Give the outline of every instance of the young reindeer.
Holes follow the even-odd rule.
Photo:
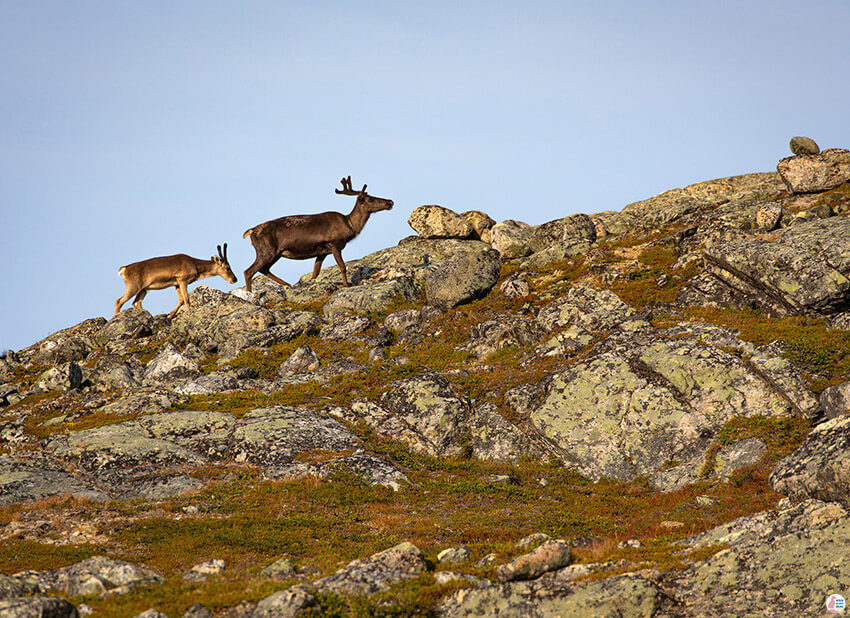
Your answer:
[[[282,257],[293,259],[303,259],[316,258],[312,275],[313,280],[318,276],[324,258],[332,253],[341,272],[344,286],[349,287],[345,265],[340,251],[360,233],[372,213],[393,208],[393,200],[371,196],[366,193],[366,184],[360,191],[352,190],[350,176],[341,180],[343,190],[336,189],[335,194],[357,196],[356,204],[350,214],[346,215],[334,211],[308,215],[292,215],[268,221],[249,229],[244,233],[243,238],[249,236],[256,253],[256,260],[244,273],[247,291],[251,292],[251,280],[258,271],[285,287],[289,287],[288,283],[271,273],[270,268]]]
[[[119,313],[122,305],[132,296],[136,295],[132,305],[141,309],[141,302],[150,289],[162,289],[172,286],[176,287],[179,303],[168,315],[172,318],[184,303],[187,308],[191,307],[187,289],[187,285],[200,279],[219,275],[231,284],[236,282],[237,278],[232,271],[227,259],[227,243],[223,248],[217,245],[218,257],[214,256],[209,260],[202,260],[183,254],[153,258],[137,262],[121,267],[117,273],[125,279],[126,291],[115,303],[115,316]]]

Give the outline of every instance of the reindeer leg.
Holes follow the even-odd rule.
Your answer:
[[[270,272],[270,265],[260,270],[260,272],[274,281],[285,287],[291,287],[291,285],[285,281]]]
[[[175,315],[181,306],[185,303],[187,299],[184,299],[185,284],[179,284],[175,286],[178,297],[178,303],[176,307],[168,314],[168,317],[171,318]]]
[[[341,255],[341,250],[335,246],[331,249],[333,255],[340,270],[342,276],[343,282],[344,287],[350,287],[349,283],[347,279],[346,267]]]
[[[322,263],[326,256],[327,255],[321,255],[317,256],[315,261],[312,275],[312,279],[316,279],[320,271]]]
[[[132,305],[139,309],[142,309],[142,301],[146,295],[148,290],[144,289],[138,293],[135,298]]]

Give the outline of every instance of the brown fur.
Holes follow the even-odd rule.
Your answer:
[[[293,259],[303,259],[316,258],[312,276],[316,278],[326,255],[333,255],[340,269],[345,287],[349,286],[344,262],[340,251],[361,232],[372,212],[391,209],[393,205],[392,200],[371,196],[366,193],[366,185],[359,191],[352,190],[350,176],[342,180],[343,190],[336,189],[337,194],[358,196],[351,214],[345,215],[334,211],[308,215],[291,215],[264,222],[247,230],[242,237],[249,237],[256,252],[256,260],[245,272],[246,290],[251,291],[251,280],[258,271],[284,286],[290,285],[271,273],[270,268],[282,257]]]
[[[232,271],[226,257],[227,246],[225,242],[224,249],[218,247],[218,257],[214,256],[209,260],[202,260],[183,254],[151,258],[121,267],[118,272],[125,280],[126,289],[124,294],[115,301],[115,316],[119,313],[122,305],[131,297],[135,295],[133,305],[141,310],[141,303],[149,289],[162,289],[173,286],[177,289],[179,303],[169,314],[169,318],[173,316],[183,304],[191,308],[187,288],[188,284],[203,278],[219,275],[230,283],[235,283],[237,278]]]

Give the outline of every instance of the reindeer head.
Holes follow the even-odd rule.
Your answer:
[[[219,245],[217,246],[218,256],[212,256],[211,259],[216,267],[216,274],[219,275],[231,284],[236,283],[237,278],[232,271],[227,258],[227,243],[225,243],[223,248]]]
[[[335,193],[343,195],[348,195],[357,196],[359,202],[364,206],[369,213],[392,209],[394,202],[389,199],[372,196],[366,193],[366,186],[365,183],[360,191],[352,190],[352,184],[351,177],[341,179],[343,190],[335,189]]]

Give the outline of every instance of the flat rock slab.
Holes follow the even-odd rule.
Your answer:
[[[850,180],[850,151],[836,148],[830,148],[819,153],[783,158],[777,165],[777,170],[791,193],[809,193],[825,191],[838,186]]]
[[[832,217],[786,228],[769,239],[747,238],[710,247],[704,253],[709,272],[729,289],[745,296],[747,301],[773,315],[830,314],[845,310],[850,304],[850,246],[845,240],[850,237],[850,217]]]
[[[365,560],[355,560],[332,575],[315,581],[312,585],[317,591],[331,591],[344,594],[370,594],[387,589],[393,584],[406,579],[414,578],[426,570],[427,564],[421,551],[413,543],[405,542],[372,556]]]

